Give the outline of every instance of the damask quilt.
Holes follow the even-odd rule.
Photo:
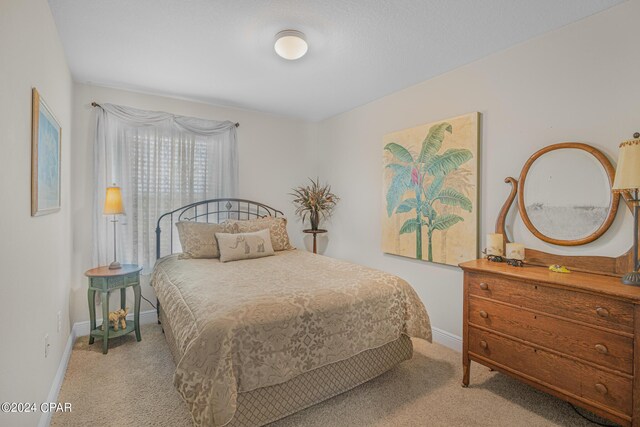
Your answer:
[[[197,426],[224,426],[234,417],[238,393],[282,383],[311,370],[352,357],[366,350],[376,348],[398,339],[402,334],[431,341],[430,322],[424,306],[412,287],[399,277],[366,267],[298,250],[289,250],[269,257],[223,263],[216,259],[181,259],[176,254],[157,261],[151,281],[172,330],[180,357],[174,377],[174,384],[189,407]]]

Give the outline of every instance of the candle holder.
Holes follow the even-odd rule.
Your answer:
[[[487,254],[487,250],[486,248],[481,252],[484,254],[486,259],[491,262],[504,262],[504,258],[503,257],[499,255]]]
[[[485,248],[482,252],[485,256],[486,259],[491,262],[506,262],[508,265],[516,267],[522,267],[525,265],[524,264],[523,260],[512,258],[507,258],[503,256],[498,255],[488,254],[486,249]]]
[[[524,267],[524,263],[523,260],[517,259],[512,259],[506,258],[506,263],[511,266],[518,267]]]

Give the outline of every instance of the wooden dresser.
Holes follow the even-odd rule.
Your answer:
[[[575,272],[564,274],[551,272],[545,267],[527,266],[519,268],[482,259],[461,264],[464,274],[463,364],[464,368],[463,386],[469,385],[470,362],[474,361],[512,376],[528,384],[623,425],[640,426],[640,342],[638,338],[640,327],[640,288],[622,285],[617,277]]]

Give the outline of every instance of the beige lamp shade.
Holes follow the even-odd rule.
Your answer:
[[[120,187],[113,186],[107,188],[103,214],[107,215],[111,215],[124,214],[124,209],[122,201],[122,196]]]
[[[640,139],[631,139],[620,144],[619,156],[616,173],[612,189],[619,191],[638,189],[640,188]]]

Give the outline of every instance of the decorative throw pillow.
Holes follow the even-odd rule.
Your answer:
[[[223,224],[236,224],[238,228],[238,232],[243,233],[256,231],[260,230],[269,229],[272,244],[275,251],[279,251],[295,249],[290,243],[289,237],[287,231],[287,222],[286,218],[268,217],[246,220],[236,220],[230,219],[225,221]]]
[[[264,229],[256,232],[230,234],[228,233],[216,233],[216,237],[218,241],[218,245],[220,252],[220,261],[223,262],[264,257],[274,255],[274,250],[271,243],[270,233],[268,229]]]
[[[233,233],[239,232],[234,224],[221,224],[207,223],[188,221],[180,221],[176,223],[183,254],[179,258],[218,258],[220,255],[217,242],[215,235],[216,232]]]

